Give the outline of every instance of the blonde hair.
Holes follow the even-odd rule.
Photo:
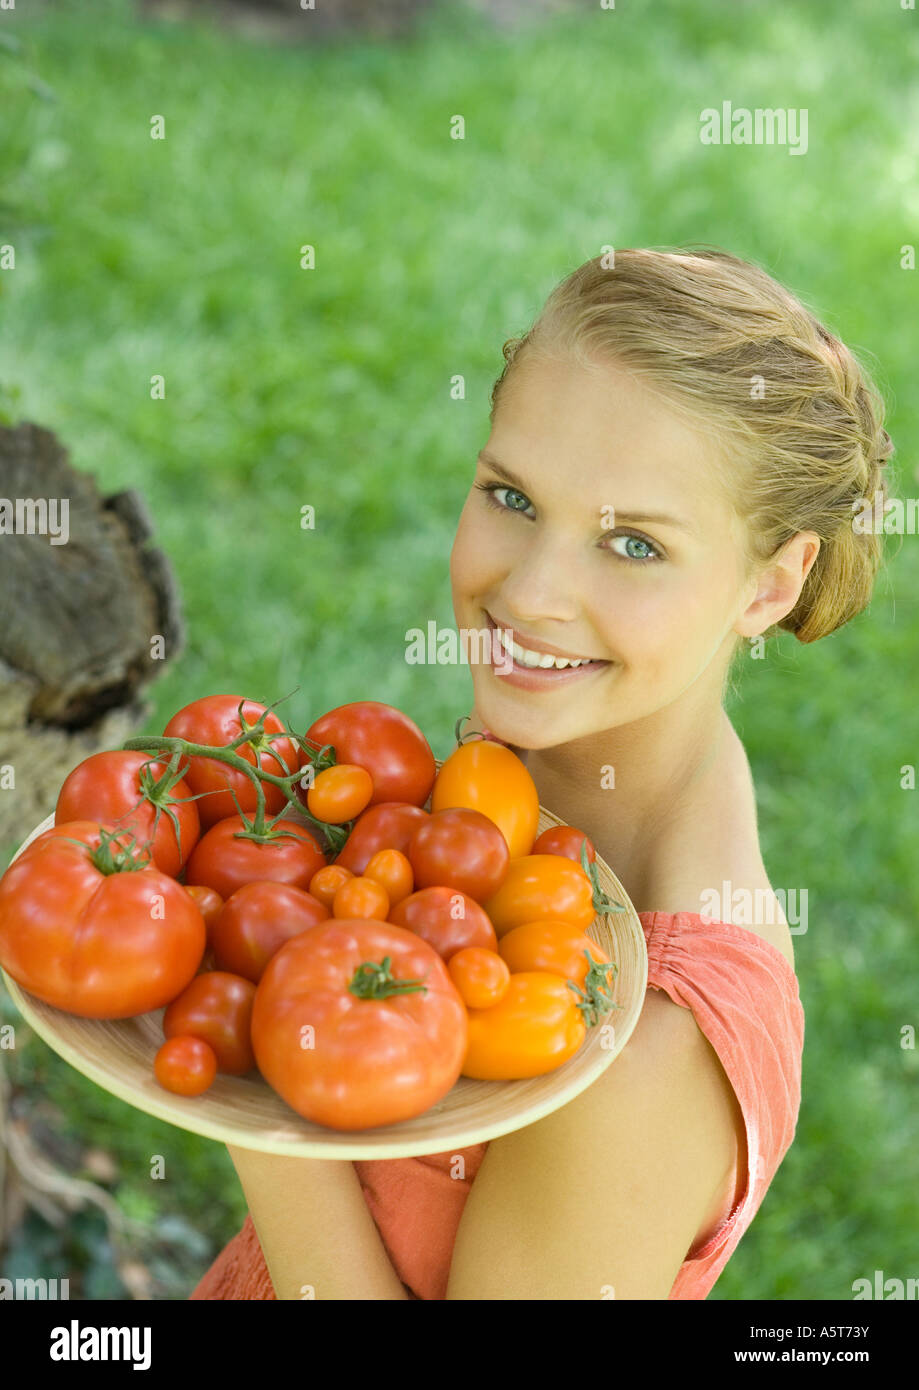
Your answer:
[[[521,354],[602,368],[603,361],[619,362],[657,392],[695,427],[714,434],[713,468],[722,490],[744,525],[747,576],[758,571],[796,532],[814,531],[822,543],[793,609],[776,624],[807,644],[835,631],[868,605],[882,557],[883,531],[856,531],[853,521],[859,502],[873,508],[876,494],[889,498],[883,467],[895,448],[883,426],[885,400],[854,353],[822,324],[807,307],[761,268],[716,247],[615,250],[612,267],[599,256],[584,263],[556,286],[529,331],[504,343],[505,365],[491,392],[491,420]]]

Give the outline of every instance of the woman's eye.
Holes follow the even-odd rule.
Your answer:
[[[629,531],[619,527],[617,531],[611,533],[611,543],[607,548],[618,558],[630,561],[634,564],[659,561],[663,558],[662,553],[653,542],[636,532]],[[526,496],[518,490],[503,484],[476,482],[474,487],[484,493],[486,502],[496,509],[506,513],[517,512],[525,514],[531,504]],[[612,541],[621,541],[625,543],[625,553],[621,550],[612,548]],[[511,501],[498,500],[497,493],[507,494]],[[520,506],[513,499],[521,500],[526,505]],[[634,547],[638,547],[637,554]]]

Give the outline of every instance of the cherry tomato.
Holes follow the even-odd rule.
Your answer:
[[[126,835],[98,822],[65,822],[44,833],[10,864],[0,880],[0,964],[19,985],[52,1006],[86,1018],[128,1018],[162,1007],[186,986],[198,969],[206,944],[205,922],[199,909],[182,885],[127,848]]]
[[[526,855],[511,861],[505,879],[496,893],[482,904],[500,938],[512,928],[535,920],[550,920],[568,922],[584,931],[595,918],[592,883],[581,867],[566,857],[554,854]]]
[[[423,806],[431,791],[436,771],[434,756],[420,728],[407,715],[393,707],[376,701],[359,701],[337,707],[319,718],[304,735],[317,753],[325,744],[334,746],[336,763],[355,764],[365,769],[372,777],[373,791],[370,806],[391,802],[403,802]],[[310,759],[309,754],[301,749],[301,766],[306,766]]]
[[[170,1003],[163,1016],[163,1031],[167,1039],[179,1036],[193,1036],[207,1042],[216,1054],[218,1070],[234,1075],[244,1075],[256,1065],[249,1034],[256,986],[249,980],[228,972],[214,971],[195,977],[183,992]]]
[[[580,831],[570,826],[553,826],[542,832],[534,842],[531,854],[555,854],[570,858],[577,863],[581,864],[581,846],[586,844],[588,863],[594,863],[596,859],[595,847],[589,838]]]
[[[391,908],[395,906],[410,894],[415,886],[411,863],[405,854],[395,849],[384,849],[377,852],[370,860],[364,872],[365,877],[378,881],[386,889]]]
[[[215,1078],[217,1071],[217,1057],[211,1046],[204,1040],[196,1037],[177,1035],[164,1042],[156,1054],[153,1067],[155,1079],[167,1091],[186,1096],[195,1096],[207,1090]]]
[[[373,855],[380,849],[395,848],[406,854],[408,844],[417,829],[429,819],[429,813],[419,806],[405,802],[391,802],[368,807],[357,820],[343,848],[335,860],[336,864],[349,869],[356,874],[363,874]]]
[[[257,791],[249,776],[213,758],[196,755],[180,760],[179,769],[193,794],[206,793],[196,801],[202,830],[209,828],[221,820],[238,814],[239,808],[249,816],[257,809]],[[216,694],[191,702],[172,716],[164,731],[164,737],[181,737],[195,743],[225,747],[244,731],[237,711],[243,697],[227,694]],[[265,717],[263,734],[254,742],[242,743],[234,750],[243,760],[279,777],[295,772],[299,765],[299,745],[289,737],[271,737],[286,734],[285,726],[273,711]],[[266,814],[276,814],[288,803],[281,789],[264,781]],[[255,701],[243,700],[242,711],[246,727],[251,727],[267,707]],[[237,807],[230,789],[235,793],[239,803]]]
[[[339,919],[356,918],[366,918],[385,922],[390,907],[389,898],[385,888],[381,883],[369,877],[352,875],[336,892],[333,901],[332,916]]]
[[[328,914],[332,916],[332,906],[336,890],[349,878],[353,876],[350,870],[337,863],[325,865],[314,874],[309,883],[309,893],[328,909]]]
[[[453,954],[447,964],[448,972],[468,1008],[480,1009],[489,1007],[500,1001],[509,986],[511,973],[506,963],[496,952],[478,947],[465,947]]]
[[[521,759],[508,748],[491,740],[479,739],[461,744],[443,763],[437,775],[432,793],[431,814],[449,807],[466,807],[484,814],[496,824],[503,834],[511,859],[530,854],[537,831],[539,818],[539,800],[535,783]]]
[[[285,818],[276,826],[272,840],[261,843],[236,834],[246,829],[242,816],[229,816],[207,830],[192,853],[186,868],[186,884],[211,886],[226,900],[240,887],[257,880],[271,880],[306,889],[315,872],[326,863],[325,856],[313,831],[290,818]]]
[[[252,1040],[260,1074],[295,1111],[312,1121],[339,1130],[354,1130],[395,1123],[419,1114],[441,1099],[457,1080],[466,1049],[467,1011],[441,959],[429,945],[404,928],[365,919],[329,920],[290,940],[271,960],[257,988],[252,1018]]]
[[[228,898],[211,933],[216,969],[238,975],[257,984],[271,958],[289,938],[329,918],[329,909],[310,893],[288,884],[270,881],[254,881],[239,888]]]
[[[497,951],[497,938],[493,927],[483,908],[473,899],[460,891],[443,886],[435,886],[414,892],[390,910],[389,921],[413,931],[435,949],[444,960],[448,960],[460,949],[473,946]]]
[[[67,775],[60,789],[55,810],[55,823],[89,819],[134,831],[138,844],[149,841],[153,861],[160,870],[174,877],[178,875],[200,836],[199,812],[190,787],[182,778],[173,783],[162,804],[155,804],[146,797],[141,785],[141,773],[145,768],[145,781],[160,781],[167,772],[167,762],[156,761],[142,751],[117,750],[99,752],[85,759]]]
[[[501,999],[491,1007],[468,1011],[468,1045],[462,1068],[462,1075],[483,1080],[510,1080],[542,1075],[560,1066],[576,1052],[584,1040],[587,1028],[572,990],[560,976],[546,972],[521,972],[510,976],[508,987]]]
[[[412,867],[416,886],[420,889],[435,886],[452,887],[481,902],[495,894],[505,879],[510,861],[507,844],[502,833],[491,819],[478,811],[465,808],[447,808],[433,813],[416,831],[409,842],[406,852]]]
[[[364,768],[352,764],[340,763],[323,770],[317,775],[313,784],[307,791],[307,806],[312,815],[325,823],[342,824],[353,819],[367,807],[373,794],[373,782],[371,776]]]

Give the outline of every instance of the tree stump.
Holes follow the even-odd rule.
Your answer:
[[[141,495],[132,489],[102,498],[92,477],[71,468],[66,450],[52,432],[26,421],[13,428],[0,427],[0,842],[20,843],[37,823],[52,813],[64,777],[81,761],[99,750],[116,748],[142,726],[150,709],[141,692],[183,648],[185,640],[178,593],[168,561],[149,541],[154,529]]]

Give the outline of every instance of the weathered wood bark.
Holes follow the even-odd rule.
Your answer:
[[[166,557],[148,543],[154,529],[139,492],[130,490],[102,498],[92,477],[71,468],[67,452],[52,432],[26,421],[13,428],[0,427],[0,842],[20,842],[35,825],[51,813],[65,775],[92,752],[117,747],[141,727],[149,710],[142,691],[185,646],[178,592]]]

